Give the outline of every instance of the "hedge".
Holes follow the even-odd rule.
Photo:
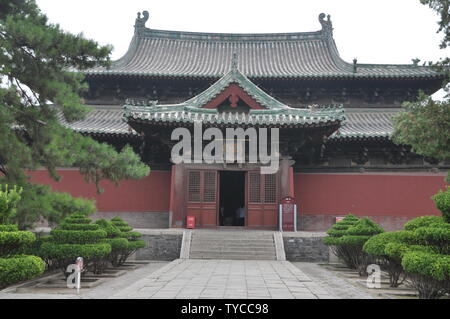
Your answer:
[[[450,223],[450,188],[449,186],[445,192],[441,190],[438,194],[434,195],[432,198],[434,201],[437,208],[441,211],[443,218],[445,222]]]
[[[91,244],[95,243],[104,238],[106,238],[107,235],[105,231],[100,229],[98,230],[87,230],[81,231],[75,230],[57,229],[51,231],[51,235],[54,241],[59,243],[70,244]]]
[[[338,258],[343,261],[346,266],[352,269],[358,269],[360,275],[366,274],[367,265],[373,262],[369,255],[362,250],[363,245],[374,235],[384,231],[381,227],[369,219],[368,218],[358,219],[352,215],[348,215],[341,221],[332,226],[327,232],[329,236],[324,238],[323,242],[327,245],[331,246],[333,251]]]
[[[363,246],[363,251],[371,255],[380,262],[381,268],[387,272],[389,276],[389,282],[391,287],[397,287],[403,283],[406,278],[406,275],[401,264],[401,255],[399,252],[409,248],[401,242],[407,242],[412,240],[413,236],[413,232],[409,231],[397,231],[395,232],[387,232],[378,234],[370,238]]]
[[[423,216],[411,220],[407,222],[404,226],[405,231],[406,230],[410,230],[410,231],[423,227],[427,227],[431,225],[431,224],[442,223],[444,222],[443,218],[439,216]]]
[[[44,272],[45,268],[45,264],[40,257],[32,256],[22,256],[14,256],[10,258],[0,258],[0,288],[3,288],[11,284],[22,281],[31,279],[36,277],[40,275]]]
[[[101,229],[98,224],[90,224],[91,220],[82,214],[74,214],[66,217],[59,228],[52,231],[49,239],[43,243],[39,250],[41,256],[46,259],[47,263],[59,268],[65,273],[68,266],[74,263],[77,257],[83,257],[86,269],[90,269],[97,273],[101,273],[104,269],[105,261],[111,252],[111,245],[101,241],[107,237],[107,232]]]
[[[119,217],[115,217],[111,219],[111,223],[121,231],[119,237],[128,240],[128,244],[126,249],[119,250],[115,251],[112,256],[111,263],[116,267],[123,265],[130,255],[134,253],[140,248],[145,247],[145,242],[142,240],[137,240],[143,235],[138,232],[130,231],[134,228],[131,227],[124,221]]]
[[[77,257],[82,257],[87,261],[94,258],[103,257],[107,256],[111,251],[111,247],[108,243],[85,244],[58,244],[50,242],[44,242],[41,247],[41,253],[48,258],[52,258],[65,261],[69,260],[67,267],[70,263],[74,263]]]
[[[0,232],[0,256],[5,257],[16,254],[21,250],[29,246],[36,240],[36,236],[33,233],[24,231],[16,231],[8,232],[2,231],[4,232]]]

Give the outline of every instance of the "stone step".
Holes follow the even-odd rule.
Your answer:
[[[225,255],[239,255],[243,256],[250,255],[271,255],[275,254],[275,249],[271,250],[263,251],[231,251],[223,250],[219,251],[215,250],[192,250],[190,251],[190,255],[197,254],[201,254],[203,255],[208,254],[212,254],[216,255],[220,254]]]
[[[232,235],[228,236],[216,235],[200,235],[194,234],[193,233],[192,238],[211,239],[231,240],[246,240],[244,239],[253,240],[272,240],[274,236],[246,236]]]
[[[215,243],[200,241],[192,241],[191,246],[215,247],[224,247],[222,246],[230,247],[234,247],[238,248],[242,247],[263,248],[267,248],[274,247],[274,243],[265,243],[245,242],[240,243],[232,242],[227,242]]]
[[[227,260],[276,260],[276,257],[271,255],[272,256],[246,256],[244,259],[242,256],[230,255],[225,256],[221,255],[211,255],[207,254],[209,255],[198,255],[190,256],[191,259],[206,259]]]
[[[221,232],[203,232],[199,231],[192,234],[190,250],[190,258],[195,259],[209,259],[256,260],[276,260],[276,252],[275,245],[272,233],[257,233],[225,231]]]

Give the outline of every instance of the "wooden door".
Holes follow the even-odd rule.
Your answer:
[[[278,191],[277,174],[263,175],[258,171],[249,171],[247,177],[247,190],[248,202],[247,219],[246,223],[248,228],[271,229],[276,229],[278,226]]]
[[[217,171],[199,170],[189,170],[187,174],[187,216],[195,216],[196,220],[196,227],[205,228],[212,228],[217,226],[217,202],[218,176]]]

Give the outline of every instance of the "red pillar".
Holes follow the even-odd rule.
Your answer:
[[[292,166],[294,165],[295,161],[291,160],[291,158],[289,157],[282,157],[280,160],[280,194],[281,198],[288,196],[295,198],[294,185],[294,171]]]
[[[172,165],[171,180],[170,208],[170,223],[171,227],[179,228],[184,227],[185,223],[185,190],[184,185],[185,173],[185,169],[183,164]]]

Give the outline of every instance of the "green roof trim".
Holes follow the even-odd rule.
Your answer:
[[[159,105],[154,101],[147,101],[128,99],[124,106],[124,117],[129,120],[140,120],[171,123],[193,123],[197,121],[212,124],[226,125],[283,126],[296,126],[329,125],[339,123],[345,119],[343,105],[333,105],[312,107],[308,109],[291,108],[267,94],[244,75],[237,68],[237,56],[234,54],[232,70],[200,94],[182,103],[169,105]],[[220,112],[216,109],[203,108],[203,107],[232,84],[236,84],[265,109],[250,109],[248,113]]]

